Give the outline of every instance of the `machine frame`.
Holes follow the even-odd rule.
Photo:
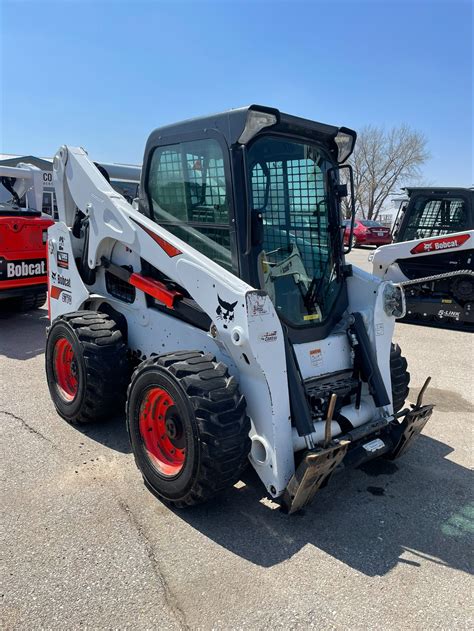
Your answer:
[[[358,449],[355,462],[396,450],[407,427],[413,427],[419,411],[394,415],[392,405],[390,359],[395,316],[403,309],[403,295],[391,284],[345,264],[340,230],[340,268],[345,302],[320,326],[305,327],[303,337],[282,322],[267,292],[252,285],[251,261],[254,256],[251,245],[252,219],[247,197],[248,185],[245,179],[245,146],[261,129],[278,123],[293,137],[303,128],[306,136],[324,137],[336,167],[338,157],[347,158],[336,142],[339,132],[355,141],[353,132],[281,114],[276,110],[255,106],[155,131],[146,144],[139,210],[135,210],[111,187],[82,149],[63,146],[54,158],[53,170],[60,221],[49,229],[50,318],[53,323],[63,315],[85,310],[104,311],[122,322],[128,350],[138,363],[157,353],[195,349],[211,353],[237,377],[251,422],[249,458],[271,497],[281,496],[290,483],[307,490],[288,497],[291,512],[302,506],[344,457],[349,447]],[[226,148],[227,182],[232,194],[231,224],[235,224],[236,255],[232,258],[242,278],[225,269],[151,219],[147,176],[153,151],[158,146],[203,136],[226,138],[226,133],[234,144]],[[353,371],[356,355],[368,379],[360,384],[357,402],[340,409],[337,419],[327,412],[325,419],[312,419],[307,398],[311,381]],[[317,475],[295,477],[298,463],[295,453],[306,449],[316,453],[323,442],[330,451],[333,465],[319,474],[321,458],[304,459],[303,465]],[[133,301],[110,294],[110,275],[122,281],[133,294]],[[427,421],[432,408],[422,410]],[[74,229],[80,217],[82,232]],[[356,432],[347,439],[349,427]]]

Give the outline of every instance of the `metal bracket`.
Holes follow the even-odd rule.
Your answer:
[[[412,409],[416,409],[421,408],[423,400],[424,395],[428,386],[431,381],[431,376],[427,377],[418,395],[416,403],[414,408]]]
[[[405,415],[405,417],[401,424],[401,428],[402,432],[399,440],[389,457],[391,460],[396,459],[403,455],[412,444],[416,437],[419,435],[432,415],[433,407],[432,403],[421,407],[415,407]]]
[[[289,514],[297,512],[310,502],[315,494],[329,478],[338,464],[341,462],[346,454],[350,441],[346,440],[332,443],[329,447],[306,452],[305,456],[290,480],[282,498],[282,508]]]

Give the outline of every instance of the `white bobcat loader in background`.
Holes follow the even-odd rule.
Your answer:
[[[406,300],[406,314],[402,321],[456,330],[474,331],[474,188],[418,188],[406,188],[409,198],[402,206],[394,224],[393,244],[378,248],[371,258],[374,274],[384,280],[389,280],[404,288]]]
[[[404,410],[409,378],[406,362],[392,340],[395,318],[403,314],[403,293],[394,286],[345,263],[339,199],[348,192],[339,180],[340,164],[352,153],[355,132],[283,114],[275,109],[255,105],[158,129],[150,135],[145,151],[138,211],[116,194],[82,149],[63,146],[54,158],[54,176],[60,221],[49,229],[50,319],[46,352],[46,372],[51,395],[59,414],[71,423],[86,423],[111,416],[126,401],[126,419],[134,456],[149,489],[178,508],[203,502],[237,481],[248,458],[272,498],[280,498],[288,513],[297,511],[308,502],[341,463],[354,465],[379,456],[395,458],[405,452],[431,415],[432,405],[422,406],[422,389],[416,405]]]

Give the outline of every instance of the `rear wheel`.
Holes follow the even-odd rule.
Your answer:
[[[10,312],[26,312],[40,308],[45,303],[47,295],[45,291],[38,293],[27,293],[19,297],[14,297],[2,300],[0,300],[0,310]]]
[[[33,308],[37,309],[43,306],[46,301],[47,297],[47,292],[43,292],[36,294],[35,303],[35,307]]]
[[[46,347],[46,368],[48,384],[52,399],[59,414],[70,423],[86,423],[110,417],[123,408],[129,373],[129,366],[126,353],[126,347],[122,339],[122,335],[116,324],[108,315],[96,312],[84,311],[61,316],[54,322],[49,330]]]
[[[134,372],[128,392],[127,409],[127,422],[135,459],[147,485],[155,494],[178,507],[191,506],[207,500],[236,482],[245,466],[250,449],[250,422],[246,414],[246,405],[234,377],[229,376],[227,368],[211,355],[196,351],[181,351],[151,358],[143,362]]]
[[[357,246],[357,239],[355,235],[353,235],[351,241],[351,246],[352,248],[356,248]]]
[[[407,369],[408,368],[407,361],[401,353],[401,350],[398,344],[391,344],[390,367],[392,387],[392,397],[394,412],[400,411],[404,405],[409,393],[410,374]]]
[[[22,296],[22,297],[18,299],[18,310],[22,312],[30,311],[31,310],[36,309],[36,294],[30,293],[31,294],[26,294]]]

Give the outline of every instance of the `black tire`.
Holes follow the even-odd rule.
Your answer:
[[[149,489],[155,494],[178,508],[195,505],[203,502],[236,483],[246,464],[251,444],[249,437],[250,422],[247,416],[245,399],[240,393],[235,378],[230,376],[225,365],[216,361],[212,355],[196,351],[181,351],[149,358],[134,371],[128,391],[127,404],[127,423],[135,460]],[[167,474],[163,474],[163,465],[152,456],[145,445],[140,429],[151,395],[157,392],[163,392],[169,396],[172,402],[167,414],[172,410],[173,418],[176,422],[172,438],[180,435],[182,463]],[[142,424],[142,431],[152,431],[152,427],[144,429]]]
[[[36,303],[36,293],[30,293],[22,296],[18,301],[18,310],[21,312],[26,312],[37,308]]]
[[[450,290],[455,299],[459,301],[464,304],[473,300],[474,298],[474,281],[472,277],[468,276],[462,276],[454,279],[451,285]]]
[[[398,344],[392,344],[391,347],[390,362],[390,366],[392,389],[392,396],[394,412],[396,413],[402,409],[409,394],[409,390],[410,374],[407,369],[407,361],[401,352],[401,350]]]
[[[48,294],[44,291],[39,293],[27,293],[19,297],[8,299],[0,302],[0,305],[3,305],[4,310],[19,312],[26,312],[38,309],[45,303]]]
[[[44,305],[46,301],[47,297],[47,292],[42,292],[37,294],[36,293],[35,304],[35,309],[38,309]]]
[[[126,347],[122,339],[122,335],[115,322],[106,314],[89,311],[80,311],[64,315],[55,320],[49,330],[47,339],[45,356],[47,377],[49,390],[57,411],[67,421],[74,424],[83,424],[112,417],[118,412],[123,410],[130,373]],[[62,367],[58,357],[58,350],[62,347],[70,348],[72,355],[65,384],[60,372]],[[77,386],[70,380],[76,380]]]

